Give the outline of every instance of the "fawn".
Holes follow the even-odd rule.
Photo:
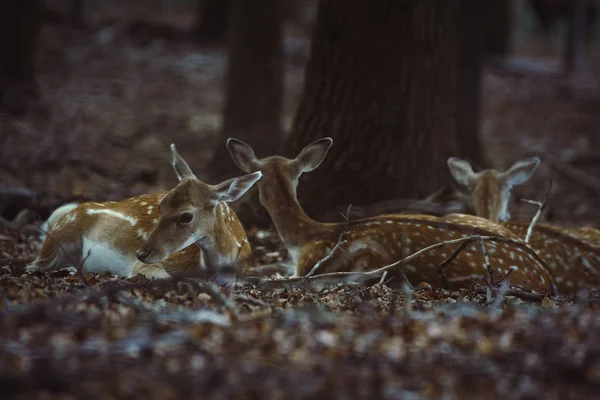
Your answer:
[[[307,145],[293,160],[276,155],[258,160],[250,146],[240,140],[229,138],[227,144],[228,150],[236,164],[247,173],[259,171],[263,174],[257,184],[260,202],[267,210],[294,263],[293,276],[304,276],[336,246],[341,234],[341,244],[328,260],[323,261],[316,273],[371,270],[387,265],[429,245],[466,236],[473,232],[473,224],[454,221],[445,221],[437,217],[424,215],[384,215],[343,223],[320,223],[310,218],[303,210],[296,197],[296,189],[300,175],[313,170],[320,165],[333,142],[331,138],[324,138]],[[516,238],[512,243],[491,241],[486,243],[489,254],[498,261],[495,273],[502,275],[511,270],[510,282],[529,290],[540,291],[552,288],[553,278],[543,260],[524,242]],[[440,287],[443,283],[437,267],[452,253],[452,248],[444,247],[424,254],[417,258],[415,263],[402,267],[407,279],[412,282],[426,281]],[[447,268],[449,277],[465,277],[475,274],[488,276],[483,254],[477,243],[470,243]],[[480,234],[485,235],[502,236],[507,230],[484,219],[470,216],[472,220],[480,221]],[[466,287],[473,283],[473,279],[462,279],[455,286]]]
[[[63,206],[56,210],[46,222],[50,230],[45,238],[39,255],[27,269],[29,271],[50,269],[65,265],[81,268],[85,272],[108,272],[128,278],[139,273],[152,278],[168,278],[170,273],[197,268],[218,267],[235,264],[242,269],[249,267],[251,251],[244,229],[236,215],[227,204],[238,199],[261,177],[261,173],[253,173],[234,178],[213,186],[197,179],[186,162],[177,152],[176,147],[172,143],[171,148],[173,159],[172,164],[180,183],[170,191],[143,195],[114,202],[71,204]]]
[[[536,224],[531,234],[530,241],[531,245],[546,262],[553,272],[558,290],[565,293],[577,291],[585,287],[600,287],[600,232],[592,228],[566,228],[545,224]],[[527,181],[541,161],[536,157],[518,161],[505,172],[489,169],[475,173],[467,161],[452,157],[447,162],[452,175],[457,182],[467,187],[471,194],[476,215],[494,222],[504,222],[504,226],[521,237],[525,237],[530,224],[525,222],[509,221],[508,205],[511,187]]]

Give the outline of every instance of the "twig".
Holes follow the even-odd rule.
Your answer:
[[[549,179],[549,187],[545,194],[545,198],[542,203],[529,200],[525,199],[521,199],[521,201],[531,204],[534,204],[538,206],[538,209],[531,222],[527,230],[525,239],[524,239],[526,243],[529,243],[530,237],[533,231],[534,227],[540,218],[542,213],[545,209],[549,200],[549,196],[553,186],[553,181]]]
[[[541,301],[547,295],[534,293],[518,287],[513,286],[505,292],[505,296],[513,296],[521,298],[526,300]],[[480,285],[476,285],[474,289],[475,289],[475,293],[482,294],[487,294],[487,288]]]
[[[498,281],[493,283],[495,284],[493,285],[500,285],[505,281],[506,281],[511,274],[516,268],[515,267],[511,267],[507,273],[506,272],[505,276]]]
[[[406,228],[404,228],[403,231],[401,238],[402,253],[402,257],[404,258],[409,255],[408,234],[407,236]],[[404,283],[403,286],[406,285],[410,288],[411,291],[414,291],[414,288],[400,267],[396,269],[403,279]]]
[[[346,215],[344,216],[345,220],[344,226],[340,232],[338,239],[336,244],[326,256],[317,262],[309,272],[299,281],[298,285],[304,283],[306,279],[308,279],[315,274],[319,267],[325,262],[331,259],[336,250],[340,247],[342,243],[342,239],[343,235],[347,228],[349,222],[349,218],[350,212],[352,206],[353,205],[349,204]]]
[[[388,272],[389,271],[385,271],[382,275],[380,280],[377,285],[380,286],[382,286],[383,285]]]
[[[85,276],[84,275],[83,270],[83,266],[85,262],[89,257],[91,254],[91,249],[88,249],[88,253],[87,254],[82,260],[78,267],[76,269],[78,277],[83,281],[85,285],[89,287],[91,286],[89,282]]]
[[[506,295],[510,288],[509,283],[505,278],[510,274],[511,270],[507,276],[500,281],[499,287],[494,296],[493,302],[489,303],[491,310],[498,310],[504,302]]]
[[[312,281],[316,283],[320,280],[325,281],[335,279],[339,280],[352,279],[359,281],[366,281],[386,271],[413,260],[425,253],[436,249],[442,247],[455,244],[459,244],[463,242],[472,242],[476,240],[491,241],[495,242],[510,243],[520,246],[525,245],[522,241],[516,239],[498,236],[487,236],[472,235],[437,243],[424,248],[400,260],[393,263],[374,270],[361,272],[335,272],[322,274],[308,278],[307,281]],[[266,285],[272,284],[279,285],[294,284],[303,278],[283,278],[285,279],[269,280],[265,281]]]
[[[486,248],[482,240],[480,238],[478,241],[481,251],[484,257],[485,266],[486,266],[488,272],[490,285],[493,285],[494,281],[493,270],[489,260],[489,256]]]
[[[444,287],[444,289],[448,290],[450,289],[449,284],[448,278],[444,271],[447,265],[449,265],[466,247],[471,241],[462,241],[455,249],[452,254],[448,257],[441,263],[439,264],[438,269],[438,273],[440,274]],[[475,228],[469,237],[471,238],[475,235],[479,228]]]

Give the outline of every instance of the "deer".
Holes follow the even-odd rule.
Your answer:
[[[600,231],[590,227],[566,228],[549,224],[537,223],[531,233],[530,244],[551,268],[559,292],[568,293],[576,292],[584,288],[600,288]],[[471,195],[475,215],[496,222],[503,223],[505,227],[524,239],[529,228],[529,222],[509,221],[510,215],[507,210],[512,187],[525,182],[532,176],[540,162],[538,156],[518,161],[507,170],[487,169],[475,173],[468,161],[451,156],[447,161],[451,174],[456,181],[467,188]]]
[[[260,203],[267,211],[292,261],[290,275],[294,277],[306,276],[309,272],[317,274],[337,272],[369,271],[388,265],[429,245],[468,236],[474,232],[474,225],[468,222],[454,221],[445,221],[438,217],[429,215],[387,214],[351,221],[335,223],[321,223],[309,217],[298,202],[296,192],[300,176],[317,168],[326,156],[333,142],[331,138],[325,137],[305,146],[295,158],[291,159],[276,155],[258,160],[251,146],[236,138],[229,138],[227,142],[228,151],[239,168],[246,173],[261,172],[263,177],[257,182]],[[511,235],[510,242],[492,241],[486,243],[487,252],[497,261],[495,272],[497,277],[510,273],[510,283],[532,291],[539,292],[552,290],[553,277],[543,260],[524,242],[503,227],[481,218],[469,216],[479,222],[479,234],[501,237],[506,234]],[[389,271],[397,283],[406,279],[411,283],[425,281],[440,288],[444,283],[437,267],[452,254],[453,249],[448,246],[423,253],[415,261],[403,266],[402,270]],[[447,276],[457,277],[455,287],[469,287],[475,279],[459,279],[467,276],[488,274],[484,255],[477,243],[469,243],[447,268]],[[311,271],[317,263],[321,263],[316,271]]]
[[[28,272],[53,269],[63,266],[81,268],[82,272],[102,273],[106,272],[125,277],[130,277],[141,274],[149,278],[158,279],[170,278],[174,273],[196,269],[218,269],[225,266],[234,266],[242,273],[252,266],[251,249],[244,229],[236,214],[228,205],[246,193],[261,177],[261,172],[248,174],[230,179],[216,185],[209,185],[196,177],[187,163],[178,153],[175,145],[171,143],[172,166],[180,182],[171,190],[137,196],[118,201],[98,202],[88,202],[76,205],[71,203],[56,209],[46,222],[48,231],[38,256],[27,268]]]

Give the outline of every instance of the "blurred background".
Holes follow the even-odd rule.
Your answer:
[[[515,196],[541,201],[552,179],[553,187],[545,219],[558,223],[600,226],[600,84],[600,27],[597,21],[599,0],[383,0],[369,3],[359,0],[126,0],[19,0],[0,4],[0,214],[8,222],[26,207],[44,219],[53,208],[68,200],[112,200],[173,187],[177,180],[169,164],[169,145],[173,141],[199,177],[212,184],[241,173],[226,152],[225,139],[234,136],[251,144],[260,158],[275,154],[295,156],[307,143],[328,135],[335,141],[325,163],[300,183],[299,194],[303,206],[315,217],[340,220],[339,212],[352,203],[356,217],[387,211],[419,211],[428,195],[431,213],[446,212],[458,189],[449,176],[445,162],[450,155],[465,158],[478,168],[507,168],[522,157],[539,156],[543,162],[529,183],[514,189]],[[516,200],[511,206],[513,219],[527,219],[537,210]]]

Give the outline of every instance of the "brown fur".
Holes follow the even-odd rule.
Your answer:
[[[82,262],[81,248],[82,244],[81,238],[93,229],[98,232],[99,239],[111,244],[114,249],[124,254],[133,254],[143,243],[145,238],[140,232],[147,236],[154,227],[159,217],[159,201],[167,192],[141,195],[115,202],[106,202],[102,203],[90,202],[81,204],[58,220],[46,238],[38,256],[30,269],[43,269],[65,265],[79,267]],[[165,267],[171,270],[176,269],[188,269],[197,265],[200,255],[200,250],[194,246],[189,247],[161,262],[161,266],[157,265],[148,265],[144,270],[147,275],[155,274],[157,269]],[[103,213],[93,213],[94,210],[105,211],[113,211],[136,219],[136,223],[132,224],[118,217]]]
[[[489,170],[482,174],[473,191],[473,204],[476,215],[487,215],[489,220],[498,224],[500,217],[500,211],[502,207],[500,203],[501,199],[501,187],[497,179],[497,175],[496,171]]]
[[[305,150],[325,145],[322,141],[311,144],[294,160],[276,156],[258,160],[249,146],[239,141],[229,141],[228,147],[236,163],[247,172],[260,170],[263,176],[258,185],[261,203],[268,211],[282,240],[295,259],[295,274],[301,276],[306,274],[334,248],[342,231],[342,243],[332,258],[321,265],[317,273],[344,271],[372,270],[392,263],[429,245],[469,235],[473,230],[473,225],[424,215],[384,215],[352,222],[346,227],[344,223],[327,224],[315,221],[306,215],[296,198],[296,181],[302,171],[309,171],[319,165]],[[496,279],[507,273],[510,266],[518,264],[519,268],[511,274],[510,283],[532,290],[540,291],[551,287],[553,277],[542,260],[525,244],[495,243],[491,242],[487,245],[493,260],[498,259]],[[436,266],[452,253],[453,247],[427,252],[402,269],[409,280],[414,283],[425,281],[437,286],[443,286]],[[472,243],[446,269],[448,277],[467,276],[473,274],[488,276],[484,260],[477,244]],[[483,233],[502,235],[507,234],[506,229],[479,218]],[[454,283],[452,287],[467,287],[473,284],[473,280]],[[391,270],[396,282],[401,282],[402,276]],[[320,149],[324,156],[327,152]]]
[[[550,268],[554,276],[557,289],[563,293],[569,293],[576,292],[583,288],[600,288],[600,232],[593,228],[565,228],[548,224],[537,223],[530,237],[530,244]],[[494,222],[499,220],[500,210],[507,206],[508,196],[502,193],[502,186],[498,178],[499,172],[495,170],[486,170],[478,173],[472,192],[473,203],[476,215]],[[523,222],[512,221],[504,223],[505,227],[519,237],[525,239],[530,222]]]

